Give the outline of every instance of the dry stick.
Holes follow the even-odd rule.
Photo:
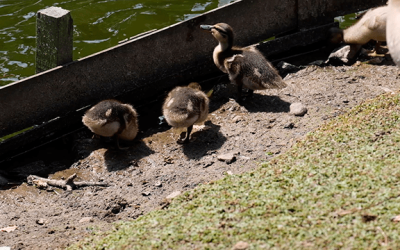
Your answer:
[[[388,244],[388,238],[384,231],[378,226],[377,229],[382,234],[384,238],[384,243],[382,243],[382,245],[387,246]]]
[[[359,212],[367,210],[373,207],[375,207],[382,204],[387,201],[391,200],[392,199],[398,198],[400,197],[400,193],[399,195],[394,195],[383,200],[379,202],[374,204],[372,203],[368,206],[364,208],[354,208],[350,210],[343,211],[338,213],[339,216],[342,216]]]
[[[77,176],[78,175],[74,174],[70,176],[65,180],[53,180],[45,178],[40,177],[35,175],[31,175],[27,177],[27,183],[32,185],[35,184],[39,184],[40,182],[45,183],[49,185],[65,189],[69,191],[74,190],[72,189],[87,186],[105,186],[105,187],[109,186],[108,183],[98,182],[88,182],[84,181],[80,182],[74,182],[74,180]]]

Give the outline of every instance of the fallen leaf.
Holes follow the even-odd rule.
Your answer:
[[[172,199],[180,195],[182,193],[179,191],[174,191],[174,192],[167,196],[166,199]]]
[[[398,215],[394,217],[390,220],[394,222],[399,222],[400,220],[400,215]]]
[[[240,241],[238,242],[234,245],[233,250],[245,250],[249,248],[249,244],[248,243],[243,241]]]
[[[336,212],[337,215],[341,217],[346,215],[351,214],[359,210],[355,208],[354,208],[350,210],[341,210]]]
[[[80,219],[79,222],[80,223],[82,223],[93,222],[93,218],[91,217],[84,217]]]
[[[1,228],[0,231],[3,232],[11,232],[17,229],[19,227],[17,226],[8,226],[10,227]]]

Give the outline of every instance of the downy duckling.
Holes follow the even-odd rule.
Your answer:
[[[174,127],[187,127],[186,136],[184,140],[178,139],[177,143],[188,143],[189,141],[190,135],[193,128],[193,124],[198,123],[205,121],[208,115],[209,107],[209,100],[205,93],[201,92],[201,87],[198,83],[191,83],[186,87],[177,87],[170,91],[164,103],[162,108],[163,114],[168,124]]]
[[[387,20],[387,28],[386,32],[387,36],[387,42],[389,50],[389,52],[394,62],[400,67],[400,0],[389,0],[389,12]]]
[[[128,149],[120,147],[119,143],[119,139],[125,140],[129,141],[134,139],[138,132],[138,124],[137,113],[133,106],[128,104],[124,104],[119,101],[115,100],[105,100],[100,102],[88,110],[84,115],[82,119],[83,124],[89,128],[92,132],[98,135],[105,137],[115,137],[116,142],[118,149]]]
[[[280,76],[277,71],[271,64],[256,48],[252,47],[241,48],[239,47],[233,47],[233,41],[234,37],[233,30],[227,23],[219,23],[214,25],[201,25],[200,28],[209,32],[214,36],[219,43],[215,48],[213,52],[213,59],[216,66],[223,72],[228,74],[231,82],[237,85],[238,89],[238,101],[241,101],[242,87],[249,88],[249,95],[253,94],[254,90],[273,89],[271,88],[279,89],[287,87],[285,83]]]
[[[386,41],[386,25],[388,13],[389,9],[388,6],[382,6],[370,10],[365,13],[360,20],[353,25],[348,28],[344,30],[337,28],[330,28],[331,37],[330,39],[332,43],[338,43],[343,42],[347,44],[352,44],[363,45],[367,43],[371,40],[377,41],[377,44],[375,48],[375,52],[376,52],[381,42]]]

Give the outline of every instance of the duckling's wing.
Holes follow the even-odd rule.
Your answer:
[[[272,65],[256,48],[251,48],[243,52],[244,59],[241,66],[243,73],[243,79],[246,86],[246,80],[249,84],[254,85],[253,89],[277,89],[285,88],[287,86],[280,76],[278,72]],[[254,87],[258,86],[257,88]]]
[[[243,59],[244,59],[243,55],[239,54],[236,54],[231,57],[226,58],[224,61],[224,66],[228,74],[231,81],[235,80],[238,75],[240,74],[241,70],[241,65],[243,65]]]

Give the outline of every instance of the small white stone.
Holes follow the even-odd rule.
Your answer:
[[[292,103],[290,106],[290,113],[297,116],[302,116],[306,114],[308,110],[307,109],[302,103]]]
[[[46,223],[45,222],[43,218],[41,218],[36,221],[36,222],[38,225],[42,225]]]
[[[93,218],[91,217],[82,217],[84,218],[80,219],[79,223],[93,222]]]
[[[234,154],[232,153],[225,153],[227,154],[222,154],[217,156],[217,158],[218,160],[226,162],[228,164],[229,164],[236,160],[236,158]]]

